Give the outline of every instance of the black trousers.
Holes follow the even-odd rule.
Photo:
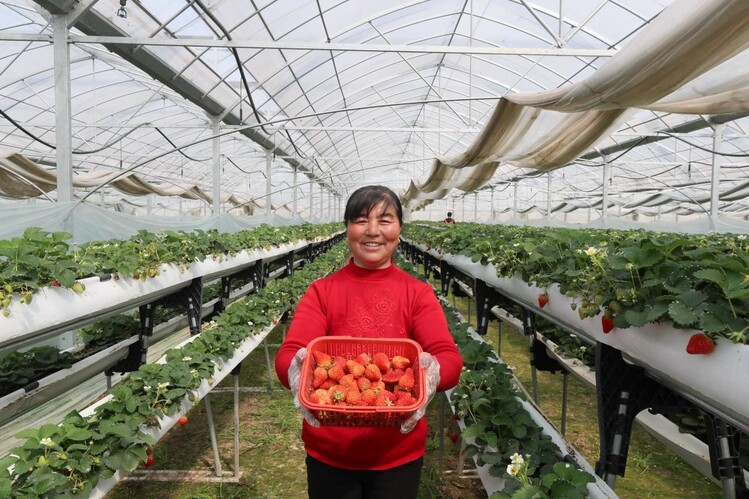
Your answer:
[[[308,455],[306,459],[308,483],[308,494],[310,499],[416,499],[418,494],[423,457],[411,462],[395,468],[379,471],[342,469],[325,464]]]

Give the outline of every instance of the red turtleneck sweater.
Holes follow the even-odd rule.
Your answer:
[[[450,389],[457,384],[462,365],[462,358],[449,332],[444,314],[431,286],[413,277],[392,264],[385,269],[371,270],[360,268],[351,262],[342,269],[313,283],[299,302],[286,337],[276,356],[275,367],[279,379],[284,386],[289,387],[287,374],[290,363],[298,350],[317,337],[325,335],[339,335],[359,337],[410,338],[419,343],[424,351],[434,356],[440,364],[440,381],[438,391]],[[426,449],[427,425],[423,418],[409,434],[403,434],[398,427],[391,428],[323,426],[315,429],[304,421],[302,435],[307,453],[319,461],[341,468],[379,470],[388,469],[408,463],[422,456]]]

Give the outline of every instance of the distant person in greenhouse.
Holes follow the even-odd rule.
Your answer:
[[[355,191],[348,200],[344,214],[348,245],[352,256],[343,268],[314,282],[299,301],[286,337],[276,356],[275,367],[279,381],[294,392],[295,402],[304,416],[302,436],[306,451],[308,494],[311,499],[352,498],[363,499],[416,499],[418,494],[423,457],[426,451],[427,429],[424,413],[435,392],[448,390],[457,384],[463,363],[460,354],[448,329],[446,318],[431,286],[398,268],[393,260],[403,222],[403,210],[398,196],[385,186],[365,186]],[[419,343],[424,352],[418,357],[426,378],[424,403],[400,427],[320,425],[314,414],[298,402],[298,390],[302,363],[307,354],[307,345],[314,339],[325,335],[370,338],[409,338]]]
[[[454,218],[452,216],[452,212],[450,211],[447,212],[447,216],[444,220],[444,223],[449,224],[455,224],[456,222]]]

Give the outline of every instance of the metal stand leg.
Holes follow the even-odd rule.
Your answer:
[[[499,320],[497,324],[498,326],[498,333],[497,350],[497,354],[500,358],[502,354],[501,346],[502,344],[502,339],[503,327],[502,320]]]
[[[269,390],[273,390],[273,375],[268,345],[267,338],[263,340],[264,350],[269,379]]]
[[[233,374],[234,388],[234,476],[239,479],[240,471],[240,452],[239,429],[239,374]]]
[[[561,430],[561,434],[565,436],[566,428],[566,422],[567,404],[568,392],[569,376],[568,372],[564,371],[563,374],[563,388],[562,399]]]
[[[205,406],[207,419],[215,463],[215,474],[220,477],[223,473],[218,448],[215,428],[211,406],[208,393],[203,399]]]

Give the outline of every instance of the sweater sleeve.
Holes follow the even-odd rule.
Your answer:
[[[317,337],[325,335],[328,329],[325,303],[322,297],[327,295],[323,291],[320,281],[316,281],[308,288],[295,309],[287,335],[275,357],[275,367],[277,376],[282,385],[289,388],[288,369],[294,357],[299,349],[308,345],[310,341]]]
[[[434,356],[440,364],[440,380],[437,391],[445,391],[457,385],[463,364],[462,358],[449,330],[443,310],[431,287],[425,286],[416,297],[413,322],[414,339],[421,345],[423,350]]]

